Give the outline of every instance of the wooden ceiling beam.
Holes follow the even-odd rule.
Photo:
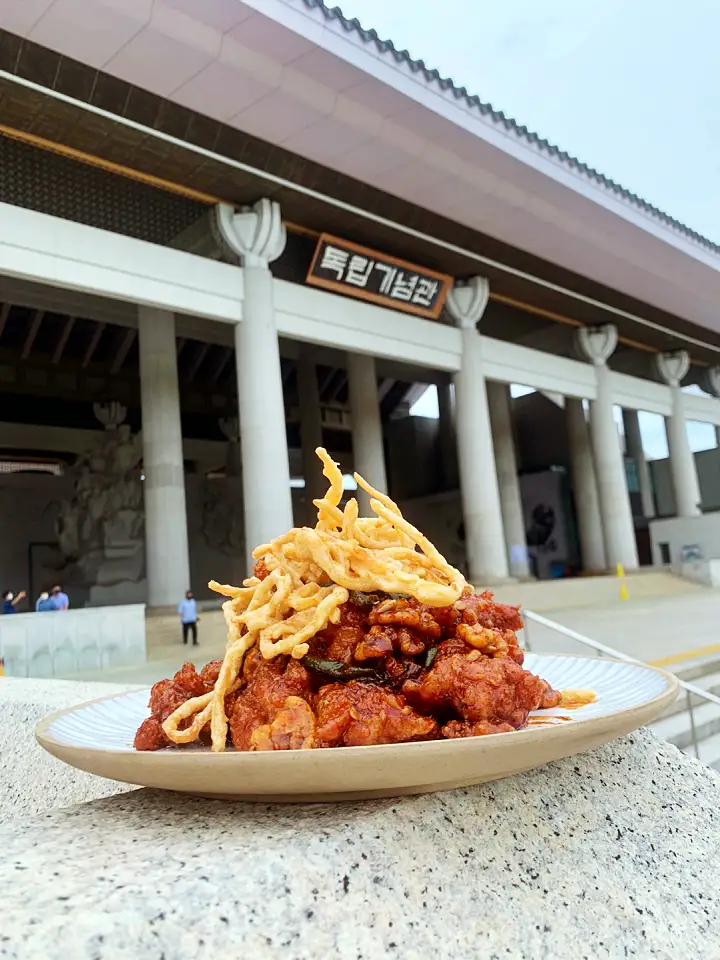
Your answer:
[[[204,343],[199,345],[199,346],[188,370],[186,377],[186,382],[191,383],[194,379],[197,373],[205,359],[212,345],[208,343]]]
[[[87,367],[91,361],[105,329],[107,325],[103,322],[98,322],[89,343],[81,364],[83,369]]]
[[[8,318],[11,307],[11,303],[3,303],[0,309],[0,336],[1,338]]]
[[[34,315],[21,353],[21,360],[28,360],[35,340],[43,319],[45,312],[42,310],[37,310]]]
[[[234,356],[234,349],[227,349],[222,356],[207,382],[209,386],[213,386],[220,378],[230,361]]]
[[[118,351],[112,363],[110,370],[111,376],[119,373],[132,346],[137,335],[137,330],[133,329],[127,329],[125,333]]]
[[[55,365],[59,364],[75,323],[76,318],[72,316],[68,317],[52,357],[52,364]]]

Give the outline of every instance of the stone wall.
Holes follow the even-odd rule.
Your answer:
[[[698,473],[703,509],[707,511],[720,510],[720,449],[716,448],[695,453],[695,461]],[[675,512],[675,506],[669,459],[651,461],[650,465],[658,515],[662,517],[672,516]]]
[[[684,562],[720,560],[720,511],[691,518],[670,518],[651,521],[650,528],[654,563],[659,564],[665,562],[661,545],[667,545],[669,552],[669,562],[678,570]]]
[[[119,605],[44,613],[28,613],[2,617],[0,624],[0,656],[3,660],[6,675],[18,677],[47,677],[64,676],[78,671],[99,669],[146,661],[145,611],[144,605]]]

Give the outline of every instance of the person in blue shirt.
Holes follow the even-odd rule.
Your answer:
[[[188,590],[184,598],[179,605],[178,612],[181,618],[183,640],[183,644],[187,644],[188,640],[188,634],[192,634],[193,645],[198,645],[197,634],[197,606],[192,591]]]
[[[46,590],[40,593],[40,594],[35,604],[35,612],[50,612],[56,609],[54,602]]]
[[[51,601],[55,610],[68,610],[70,603],[69,598],[60,585],[56,583],[51,590]]]
[[[3,592],[3,597],[2,614],[13,614],[17,612],[16,607],[18,603],[24,599],[26,595],[25,591],[20,591],[16,596],[10,589]]]

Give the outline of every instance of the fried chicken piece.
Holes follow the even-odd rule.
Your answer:
[[[410,629],[376,625],[372,626],[362,641],[357,644],[354,651],[354,659],[359,662],[371,659],[377,659],[391,655],[394,650],[398,650],[407,657],[413,657],[425,652],[427,645],[434,641],[429,637],[423,636]]]
[[[159,681],[152,686],[149,704],[152,715],[156,717],[162,722],[173,713],[175,709],[190,699],[208,693],[208,688],[202,678],[197,673],[193,664],[186,662],[173,678]]]
[[[214,664],[220,664],[219,660],[204,667],[202,674],[197,673],[194,665],[187,661],[173,678],[159,681],[152,686],[149,704],[151,716],[142,723],[136,734],[134,744],[137,750],[157,750],[173,744],[162,730],[162,723],[180,706],[188,700],[203,695],[211,690],[215,682],[213,678]],[[187,720],[184,725],[192,721]]]
[[[169,746],[171,742],[162,729],[162,723],[159,718],[152,716],[144,720],[136,732],[134,740],[134,746],[137,751],[153,751]]]
[[[538,678],[543,686],[538,706],[533,709],[549,709],[560,705],[563,698],[562,692],[553,689],[548,682],[540,678]]]
[[[315,717],[309,704],[300,697],[291,696],[287,698],[271,723],[255,728],[251,735],[249,749],[252,751],[308,749],[314,747]]]
[[[484,721],[493,723],[504,722],[517,729],[525,724],[530,711],[538,708],[546,696],[548,686],[545,681],[524,670],[510,658],[504,657],[492,659],[482,656],[476,658],[458,653],[438,657],[430,670],[419,680],[408,680],[403,685],[403,692],[414,708],[427,713],[446,712],[451,709],[463,720],[473,723]]]
[[[207,663],[201,670],[199,676],[202,681],[205,685],[208,691],[213,688],[218,678],[222,664],[222,660],[214,660]]]
[[[267,661],[257,656],[251,659],[252,666],[247,684],[237,695],[229,717],[230,734],[235,748],[239,750],[258,749],[252,746],[253,733],[257,728],[272,725],[286,704],[287,698],[298,698],[308,702],[312,697],[311,676],[299,661],[286,657],[278,657]]]
[[[391,626],[409,629],[433,640],[438,640],[441,635],[441,628],[433,614],[432,608],[426,606],[411,598],[390,598],[375,605],[369,615],[368,621],[370,625]]]
[[[340,607],[340,618],[338,624],[331,624],[323,631],[316,635],[310,643],[310,654],[347,664],[352,664],[357,645],[363,641],[367,632],[367,612],[348,602]]]
[[[519,612],[519,608],[495,602],[492,593],[487,591],[480,595],[473,594],[466,590],[454,606],[460,616],[460,620],[456,627],[456,633],[470,645],[494,657],[509,657],[521,666],[524,660],[524,654],[518,643],[515,631],[524,627]]]
[[[463,594],[454,606],[461,614],[464,623],[478,623],[485,627],[492,628],[502,631],[509,630],[517,631],[523,628],[523,622],[519,612],[519,607],[503,604],[494,600],[492,592],[486,591],[481,594],[473,594],[467,587]]]
[[[403,742],[432,739],[438,737],[438,727],[434,718],[421,716],[410,707],[404,697],[378,686],[360,681],[352,681],[346,684],[332,684],[322,687],[317,696],[315,706],[317,719],[316,736],[316,745],[320,747],[353,746]]]
[[[479,721],[474,723],[454,720],[446,724],[442,729],[442,736],[448,739],[464,738],[489,735],[498,733],[515,732],[515,727],[508,723],[500,721]]]

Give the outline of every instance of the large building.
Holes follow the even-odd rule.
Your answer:
[[[718,450],[693,457],[686,421],[720,425],[720,249],[359,24],[314,0],[7,0],[0,7],[0,571],[4,587],[36,591],[60,579],[79,605],[139,601],[158,608],[176,604],[190,584],[203,597],[207,578],[240,582],[250,548],[313,516],[311,500],[323,486],[313,449],[323,443],[350,475],[354,469],[390,493],[475,584],[651,562],[648,526],[654,514],[672,515],[679,535],[655,543],[655,561],[678,561],[683,540],[699,550],[696,517],[720,506]],[[637,411],[666,417],[670,461],[651,471],[643,453]],[[410,417],[408,409],[429,388],[438,391],[438,420]],[[626,450],[621,447],[614,411],[622,407]],[[513,383],[535,392],[512,400]]]

